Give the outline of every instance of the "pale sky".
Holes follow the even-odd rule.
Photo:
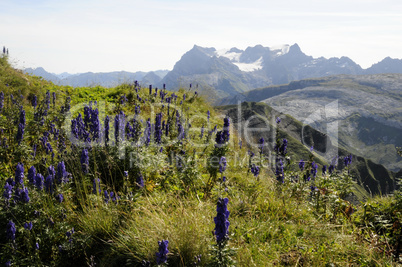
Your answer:
[[[170,70],[183,54],[192,48],[194,44],[219,49],[235,47],[242,49],[260,44],[266,47],[298,43],[302,51],[308,55],[325,58],[346,56],[366,68],[388,56],[395,58],[402,58],[402,1],[396,0],[244,0],[115,0],[0,0],[0,46],[9,48],[11,62],[17,67],[42,67],[49,72],[58,73],[104,72],[125,70],[130,72],[166,69]]]

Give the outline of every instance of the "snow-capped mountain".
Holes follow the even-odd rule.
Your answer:
[[[159,85],[165,84],[171,89],[186,87],[191,83],[196,84],[200,87],[199,91],[204,90],[211,99],[218,99],[256,88],[272,85],[286,84],[292,81],[342,74],[352,74],[352,75],[385,73],[389,72],[396,73],[402,73],[402,60],[387,58],[367,69],[363,69],[348,57],[334,57],[329,59],[322,57],[314,58],[303,53],[298,44],[289,45],[288,44],[270,47],[259,45],[242,50],[235,47],[228,49],[205,48],[196,45],[182,56],[171,71],[164,78]]]

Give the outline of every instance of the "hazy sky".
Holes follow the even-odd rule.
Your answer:
[[[194,44],[220,49],[235,47],[242,49],[259,44],[269,47],[284,44],[298,43],[303,52],[314,57],[333,57],[348,56],[357,63],[366,68],[388,56],[395,58],[402,58],[402,1],[398,0],[261,0],[117,0],[110,1],[93,0],[0,0],[0,47],[4,45],[9,48],[11,61],[18,67],[44,67],[47,71],[56,73],[67,72],[74,73],[83,72],[132,71],[148,71],[162,69],[171,69],[184,53],[191,49]]]

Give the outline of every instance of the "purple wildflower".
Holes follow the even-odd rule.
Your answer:
[[[305,162],[302,160],[300,160],[299,163],[299,167],[301,171],[303,171],[305,166]]]
[[[16,168],[15,175],[15,184],[16,184],[20,183],[19,184],[23,185],[24,182],[23,181],[24,176],[25,178],[24,173],[24,165],[22,163],[18,163]]]
[[[156,260],[158,265],[160,265],[167,262],[167,254],[169,253],[168,246],[169,241],[167,240],[161,240],[163,241],[158,241],[159,248],[157,253],[156,254]]]
[[[259,166],[258,166],[254,164],[253,164],[251,168],[251,171],[256,178],[258,176],[260,171]]]
[[[25,224],[24,222],[24,227],[25,229],[30,231],[30,229],[31,231],[33,227],[33,223],[31,222],[28,223],[27,221]]]
[[[219,164],[219,172],[222,173],[226,170],[227,163],[226,158],[222,156],[220,159]]]
[[[36,172],[36,168],[33,166],[31,166],[28,171],[28,177],[27,175],[28,181],[32,184],[34,184],[35,180]]]
[[[214,233],[216,237],[218,244],[227,239],[230,222],[228,220],[230,212],[227,209],[227,205],[229,201],[228,198],[221,199],[220,197],[218,200],[217,207],[217,215],[214,219],[215,225]]]
[[[44,178],[42,174],[38,173],[37,175],[36,173],[35,180],[35,186],[38,190],[42,190],[44,181]]]
[[[16,230],[15,225],[12,220],[10,220],[7,225],[6,233],[7,239],[13,241],[15,240],[15,236]]]

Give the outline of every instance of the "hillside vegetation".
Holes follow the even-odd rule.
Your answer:
[[[376,196],[356,205],[346,200],[355,189],[353,174],[354,158],[346,154],[327,163],[313,148],[305,150],[282,125],[289,122],[286,117],[272,118],[273,138],[256,137],[255,141],[244,139],[236,130],[234,120],[209,104],[191,86],[172,93],[165,89],[141,88],[135,83],[108,89],[102,87],[80,88],[57,86],[14,70],[3,56],[0,60],[0,184],[3,191],[0,197],[0,264],[8,266],[81,266],[279,266],[396,266],[401,263],[402,194],[397,190],[393,196]]]

